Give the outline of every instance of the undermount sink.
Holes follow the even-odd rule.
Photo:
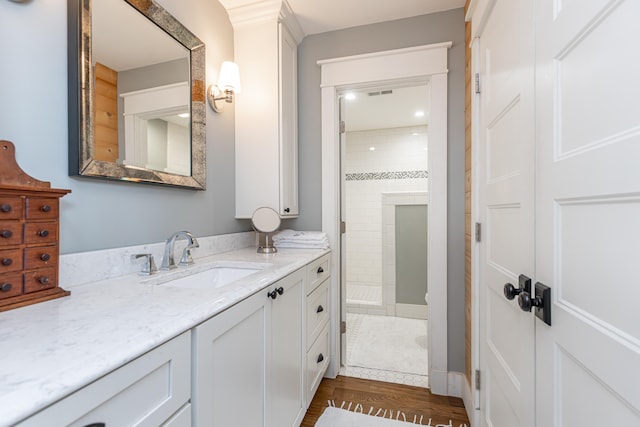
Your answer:
[[[212,289],[219,288],[246,277],[259,272],[273,265],[265,263],[231,262],[219,262],[211,265],[174,271],[164,276],[160,275],[144,282],[167,286],[194,289]]]

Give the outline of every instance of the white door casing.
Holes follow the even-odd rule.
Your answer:
[[[619,426],[640,426],[640,311],[637,306],[640,296],[637,268],[640,263],[640,129],[640,57],[634,45],[640,38],[640,3],[636,0],[583,0],[579,1],[537,1],[536,19],[539,30],[536,36],[536,148],[537,154],[536,195],[536,280],[552,288],[552,327],[536,319],[536,414],[538,427],[602,425]]]
[[[430,118],[428,167],[429,173],[429,255],[428,280],[430,289],[429,320],[429,380],[432,393],[449,395],[447,363],[447,223],[446,213],[447,203],[447,54],[452,42],[318,61],[321,68],[322,129],[322,230],[328,234],[332,249],[331,262],[337,269],[340,264],[340,161],[337,94],[339,90],[373,84],[400,83],[425,83],[430,76],[431,82]],[[331,347],[332,361],[326,375],[335,377],[339,369],[340,351],[340,275],[332,275],[331,292],[332,303],[331,324]]]
[[[521,311],[516,300],[507,300],[503,293],[504,284],[511,283],[515,288],[519,288],[519,275],[534,276],[534,189],[533,185],[534,127],[533,119],[534,107],[533,20],[532,0],[497,0],[486,18],[486,24],[479,34],[480,108],[480,140],[478,168],[480,201],[480,215],[483,231],[480,246],[480,364],[482,375],[482,391],[480,397],[480,425],[498,427],[534,427],[534,326],[532,314]]]

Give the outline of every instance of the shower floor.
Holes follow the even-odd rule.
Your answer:
[[[358,285],[352,284],[347,284],[347,304],[373,305],[382,306],[382,288],[378,286]]]
[[[376,316],[363,314],[347,313],[347,364],[340,369],[340,375],[416,386],[428,388],[427,368],[428,364],[427,335],[427,320],[399,318],[391,316]]]

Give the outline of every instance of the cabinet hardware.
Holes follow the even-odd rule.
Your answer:
[[[43,205],[40,209],[41,211],[46,213],[51,211],[51,206],[47,205]]]
[[[290,212],[290,208],[286,208],[285,207],[284,212],[289,213]]]
[[[10,283],[2,283],[4,284],[0,285],[0,291],[3,292],[9,292],[12,288],[12,284]]]
[[[0,236],[3,238],[11,238],[13,234],[12,231],[8,230],[2,230],[2,232],[0,232]]]
[[[324,357],[322,353],[320,353],[317,359],[317,363],[321,363],[324,359]]]
[[[276,299],[278,295],[282,295],[284,292],[284,288],[282,287],[280,287],[271,291],[267,294],[270,298],[275,300]]]
[[[3,213],[7,213],[12,211],[12,206],[9,204],[3,204],[0,209]]]
[[[5,266],[10,266],[12,263],[13,262],[11,258],[4,258],[2,261],[2,265]]]
[[[320,313],[324,311],[324,309],[322,305],[319,305],[317,308],[316,313]]]
[[[37,234],[39,235],[37,236],[43,237],[47,237],[49,235],[49,231],[47,230],[40,230]]]
[[[43,253],[40,257],[41,260],[45,262],[49,261],[51,257],[50,254],[46,253]]]
[[[318,266],[317,273],[318,274],[320,274],[324,272],[324,270],[321,265],[319,268]]]
[[[49,277],[43,276],[38,279],[38,281],[43,285],[48,285],[50,281]]]

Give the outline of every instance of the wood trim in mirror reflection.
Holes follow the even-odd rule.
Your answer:
[[[205,62],[205,44],[153,0],[124,0],[175,39],[190,51],[191,101],[191,176],[186,176],[99,160],[94,157],[95,148],[94,133],[94,101],[91,95],[95,88],[94,71],[92,65],[91,39],[92,35],[91,14],[91,0],[67,0],[68,7],[69,133],[69,174],[89,177],[174,186],[200,190],[206,190],[206,153]]]

